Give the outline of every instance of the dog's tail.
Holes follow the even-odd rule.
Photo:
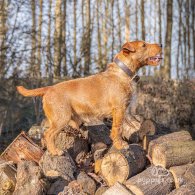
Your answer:
[[[26,97],[41,96],[43,96],[50,87],[36,88],[38,89],[29,90],[25,88],[22,86],[18,86],[16,87],[19,93]]]

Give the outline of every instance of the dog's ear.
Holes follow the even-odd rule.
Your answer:
[[[123,54],[126,56],[127,55],[131,52],[135,52],[135,48],[133,46],[130,42],[126,42],[122,47]]]

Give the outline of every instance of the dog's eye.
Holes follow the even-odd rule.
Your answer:
[[[147,44],[143,43],[142,47],[146,47],[146,45]]]

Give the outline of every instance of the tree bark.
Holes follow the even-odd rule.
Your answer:
[[[42,14],[43,10],[43,0],[39,0],[39,7],[40,11],[39,12],[38,27],[38,31],[37,36],[38,34],[37,43],[37,55],[36,59],[37,57],[36,67],[36,71],[35,71],[38,78],[41,78],[41,69],[42,57],[41,59],[42,53],[42,38],[41,40],[42,36],[42,22],[43,24],[42,18],[43,12]]]
[[[151,166],[139,174],[131,178],[124,183],[128,189],[129,189],[134,193],[132,194],[141,195],[157,195],[161,194],[163,195],[167,194],[173,190],[174,186],[173,178],[170,172],[167,170],[159,166],[158,167],[152,166]]]
[[[47,38],[47,43],[46,50],[47,54],[46,69],[46,77],[52,76],[51,75],[51,12],[52,4],[52,0],[49,0],[49,4],[48,15],[48,23]]]
[[[191,148],[195,148],[195,141],[168,141],[170,142],[165,142],[154,146],[153,150],[152,151],[152,161],[154,165],[159,165],[165,168],[168,168],[172,166],[176,166],[183,165],[188,163],[192,163],[195,159],[195,150]]]
[[[174,190],[170,193],[167,195],[194,195],[195,189],[195,184],[191,183],[189,184],[184,185],[179,188]]]
[[[130,39],[130,5],[126,0],[125,2],[125,40],[127,43]]]
[[[61,75],[61,12],[62,0],[56,0],[55,11],[55,24],[54,41],[54,79],[58,79]]]
[[[168,0],[167,3],[167,23],[165,44],[164,53],[164,62],[163,73],[164,77],[168,79],[169,78],[171,77],[171,47],[172,43],[171,45],[172,37],[172,16],[173,18],[172,14],[173,0]]]
[[[6,55],[6,42],[7,26],[6,24],[7,20],[7,0],[4,0],[0,1],[0,69],[1,75],[0,73],[0,78],[4,76],[5,72]]]
[[[117,0],[117,9],[118,23],[118,33],[119,47],[120,49],[122,46],[122,42],[121,27],[121,20],[120,5],[119,0]]]
[[[172,133],[166,135],[160,136],[160,137],[149,142],[148,151],[148,155],[151,157],[153,150],[153,148],[157,145],[171,141],[191,141],[192,139],[192,138],[189,132],[187,131],[180,131]]]
[[[73,12],[74,14],[73,19],[74,25],[73,40],[73,56],[74,54],[73,61],[73,76],[76,76],[77,74],[77,46],[76,48],[77,42],[76,44],[77,40],[77,35],[76,37],[77,33],[76,35],[77,31],[77,13],[76,0],[74,0],[73,3]]]

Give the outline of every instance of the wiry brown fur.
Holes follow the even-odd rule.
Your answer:
[[[76,79],[75,80],[65,81],[55,85],[32,90],[28,90],[20,86],[16,88],[23,96],[43,96],[43,107],[45,114],[48,119],[51,127],[43,134],[49,151],[54,155],[58,155],[62,153],[55,147],[54,142],[56,136],[64,126],[69,125],[77,129],[82,122],[88,122],[102,119],[108,117],[113,117],[113,123],[111,133],[111,137],[115,146],[120,149],[127,146],[127,143],[122,140],[121,136],[120,127],[125,110],[128,106],[131,95],[131,78],[114,63],[109,64],[106,71],[89,77]],[[128,42],[123,46],[121,51],[115,56],[123,62],[134,72],[135,72],[141,67],[148,64],[151,65],[158,65],[158,62],[149,61],[148,58],[156,55],[161,52],[161,47],[157,44],[152,44],[146,43],[147,47],[144,46],[145,42],[141,41],[135,41],[133,42]]]

